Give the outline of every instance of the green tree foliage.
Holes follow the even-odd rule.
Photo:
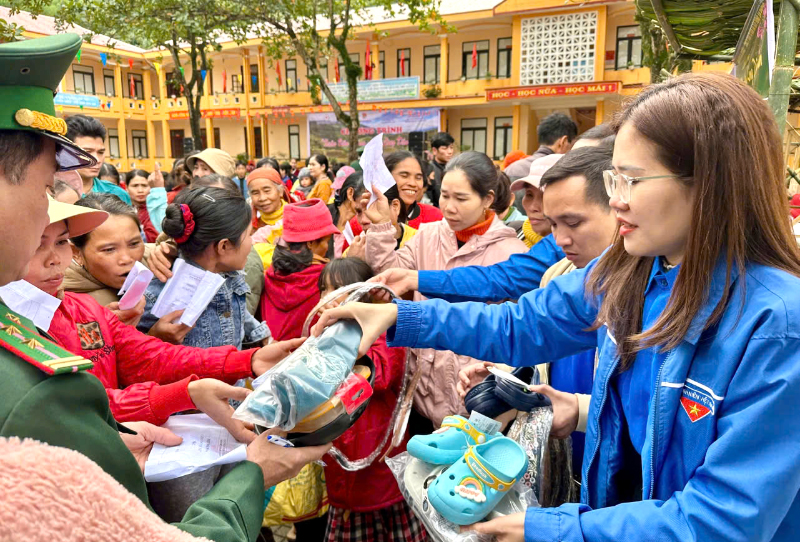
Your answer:
[[[263,37],[267,55],[274,59],[280,59],[288,52],[299,55],[308,68],[313,95],[319,96],[320,91],[328,100],[338,121],[348,129],[349,152],[351,161],[357,159],[359,121],[357,83],[363,72],[362,68],[350,58],[346,43],[354,37],[354,28],[370,26],[401,15],[424,31],[435,32],[439,29],[452,32],[438,12],[439,0],[409,0],[399,5],[387,0],[257,0],[251,1],[235,0],[243,3],[242,9],[247,11],[251,18],[250,24],[245,25],[244,31],[254,32]],[[337,63],[340,58],[345,71],[339,75],[348,85],[348,104],[340,104],[331,91],[326,79],[327,75],[320,72],[320,59],[329,58],[331,63]],[[378,62],[372,58],[372,63],[377,70]]]
[[[200,122],[201,118],[200,103],[204,92],[202,70],[211,70],[212,64],[208,56],[211,51],[220,49],[216,39],[223,34],[231,35],[231,31],[244,15],[241,7],[226,0],[63,0],[55,16],[58,24],[75,24],[89,29],[93,32],[106,35],[144,47],[161,47],[172,59],[175,66],[173,82],[182,89],[188,105],[190,125],[195,148],[200,150],[201,142]],[[25,10],[35,14],[43,14],[50,4],[50,0],[7,0],[13,9]]]

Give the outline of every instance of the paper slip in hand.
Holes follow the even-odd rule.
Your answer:
[[[128,274],[124,283],[117,295],[123,295],[119,302],[119,308],[122,310],[129,310],[133,308],[138,304],[151,280],[155,277],[150,270],[140,262],[137,261]]]
[[[144,478],[148,482],[157,482],[174,479],[196,472],[206,470],[214,466],[236,463],[246,460],[246,445],[238,442],[226,429],[215,422],[205,414],[172,415],[163,426],[184,439],[178,446],[169,447],[155,443],[145,464]]]
[[[352,244],[355,238],[350,222],[348,221],[343,232],[346,241],[347,241],[348,245]]]
[[[373,186],[378,188],[382,194],[396,184],[394,179],[385,164],[383,158],[383,134],[381,133],[372,139],[365,147],[359,162],[363,171],[363,180],[365,188],[369,191],[371,196],[367,207],[371,207],[377,198],[373,193]]]
[[[0,297],[9,308],[32,321],[39,328],[45,331],[49,330],[52,319],[61,302],[58,298],[53,297],[24,280],[19,280],[0,287]]]
[[[180,258],[175,261],[173,268],[173,275],[165,285],[152,309],[152,314],[160,318],[173,311],[184,310],[179,322],[188,326],[193,326],[219,289],[226,280],[220,275],[189,264],[184,260]]]

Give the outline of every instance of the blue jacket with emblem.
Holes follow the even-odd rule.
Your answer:
[[[479,303],[449,304],[438,299],[418,303],[398,302],[398,325],[389,332],[390,345],[450,350],[477,358],[520,366],[553,361],[595,345],[600,349],[587,430],[580,504],[567,504],[554,509],[528,509],[525,525],[525,542],[615,542],[620,540],[702,542],[795,542],[800,539],[800,418],[796,411],[800,388],[800,278],[769,267],[749,263],[743,276],[732,271],[729,302],[720,320],[703,330],[724,291],[726,270],[722,263],[714,271],[709,296],[680,345],[661,356],[651,390],[645,439],[641,455],[642,495],[624,503],[625,467],[631,466],[623,452],[626,422],[620,400],[608,388],[618,366],[615,341],[605,326],[589,332],[597,314],[597,300],[587,299],[583,286],[595,263],[554,280],[548,286],[523,295],[517,304],[487,305]],[[658,315],[644,319],[645,330]]]

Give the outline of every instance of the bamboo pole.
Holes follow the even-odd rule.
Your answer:
[[[794,71],[794,62],[797,44],[798,23],[799,15],[795,2],[783,1],[781,5],[776,43],[776,59],[770,86],[769,103],[778,125],[781,138],[785,138],[785,130],[792,78]]]

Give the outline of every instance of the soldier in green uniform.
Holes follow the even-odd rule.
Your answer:
[[[73,33],[0,45],[0,219],[4,233],[0,241],[0,286],[23,277],[49,220],[47,191],[51,191],[55,172],[92,166],[95,160],[66,138],[66,123],[55,116],[53,97],[58,84],[80,48],[82,39]],[[0,303],[0,437],[29,438],[78,451],[91,459],[146,504],[147,494],[140,465],[119,434],[131,431],[117,424],[110,413],[106,393],[99,380],[85,371],[92,363],[59,347],[30,322]],[[178,527],[192,534],[221,542],[254,541],[260,532],[265,489],[296,474],[304,464],[322,457],[328,447],[288,449],[271,444],[261,435],[247,447],[247,458],[189,510]],[[67,465],[42,465],[42,468],[71,468]]]

